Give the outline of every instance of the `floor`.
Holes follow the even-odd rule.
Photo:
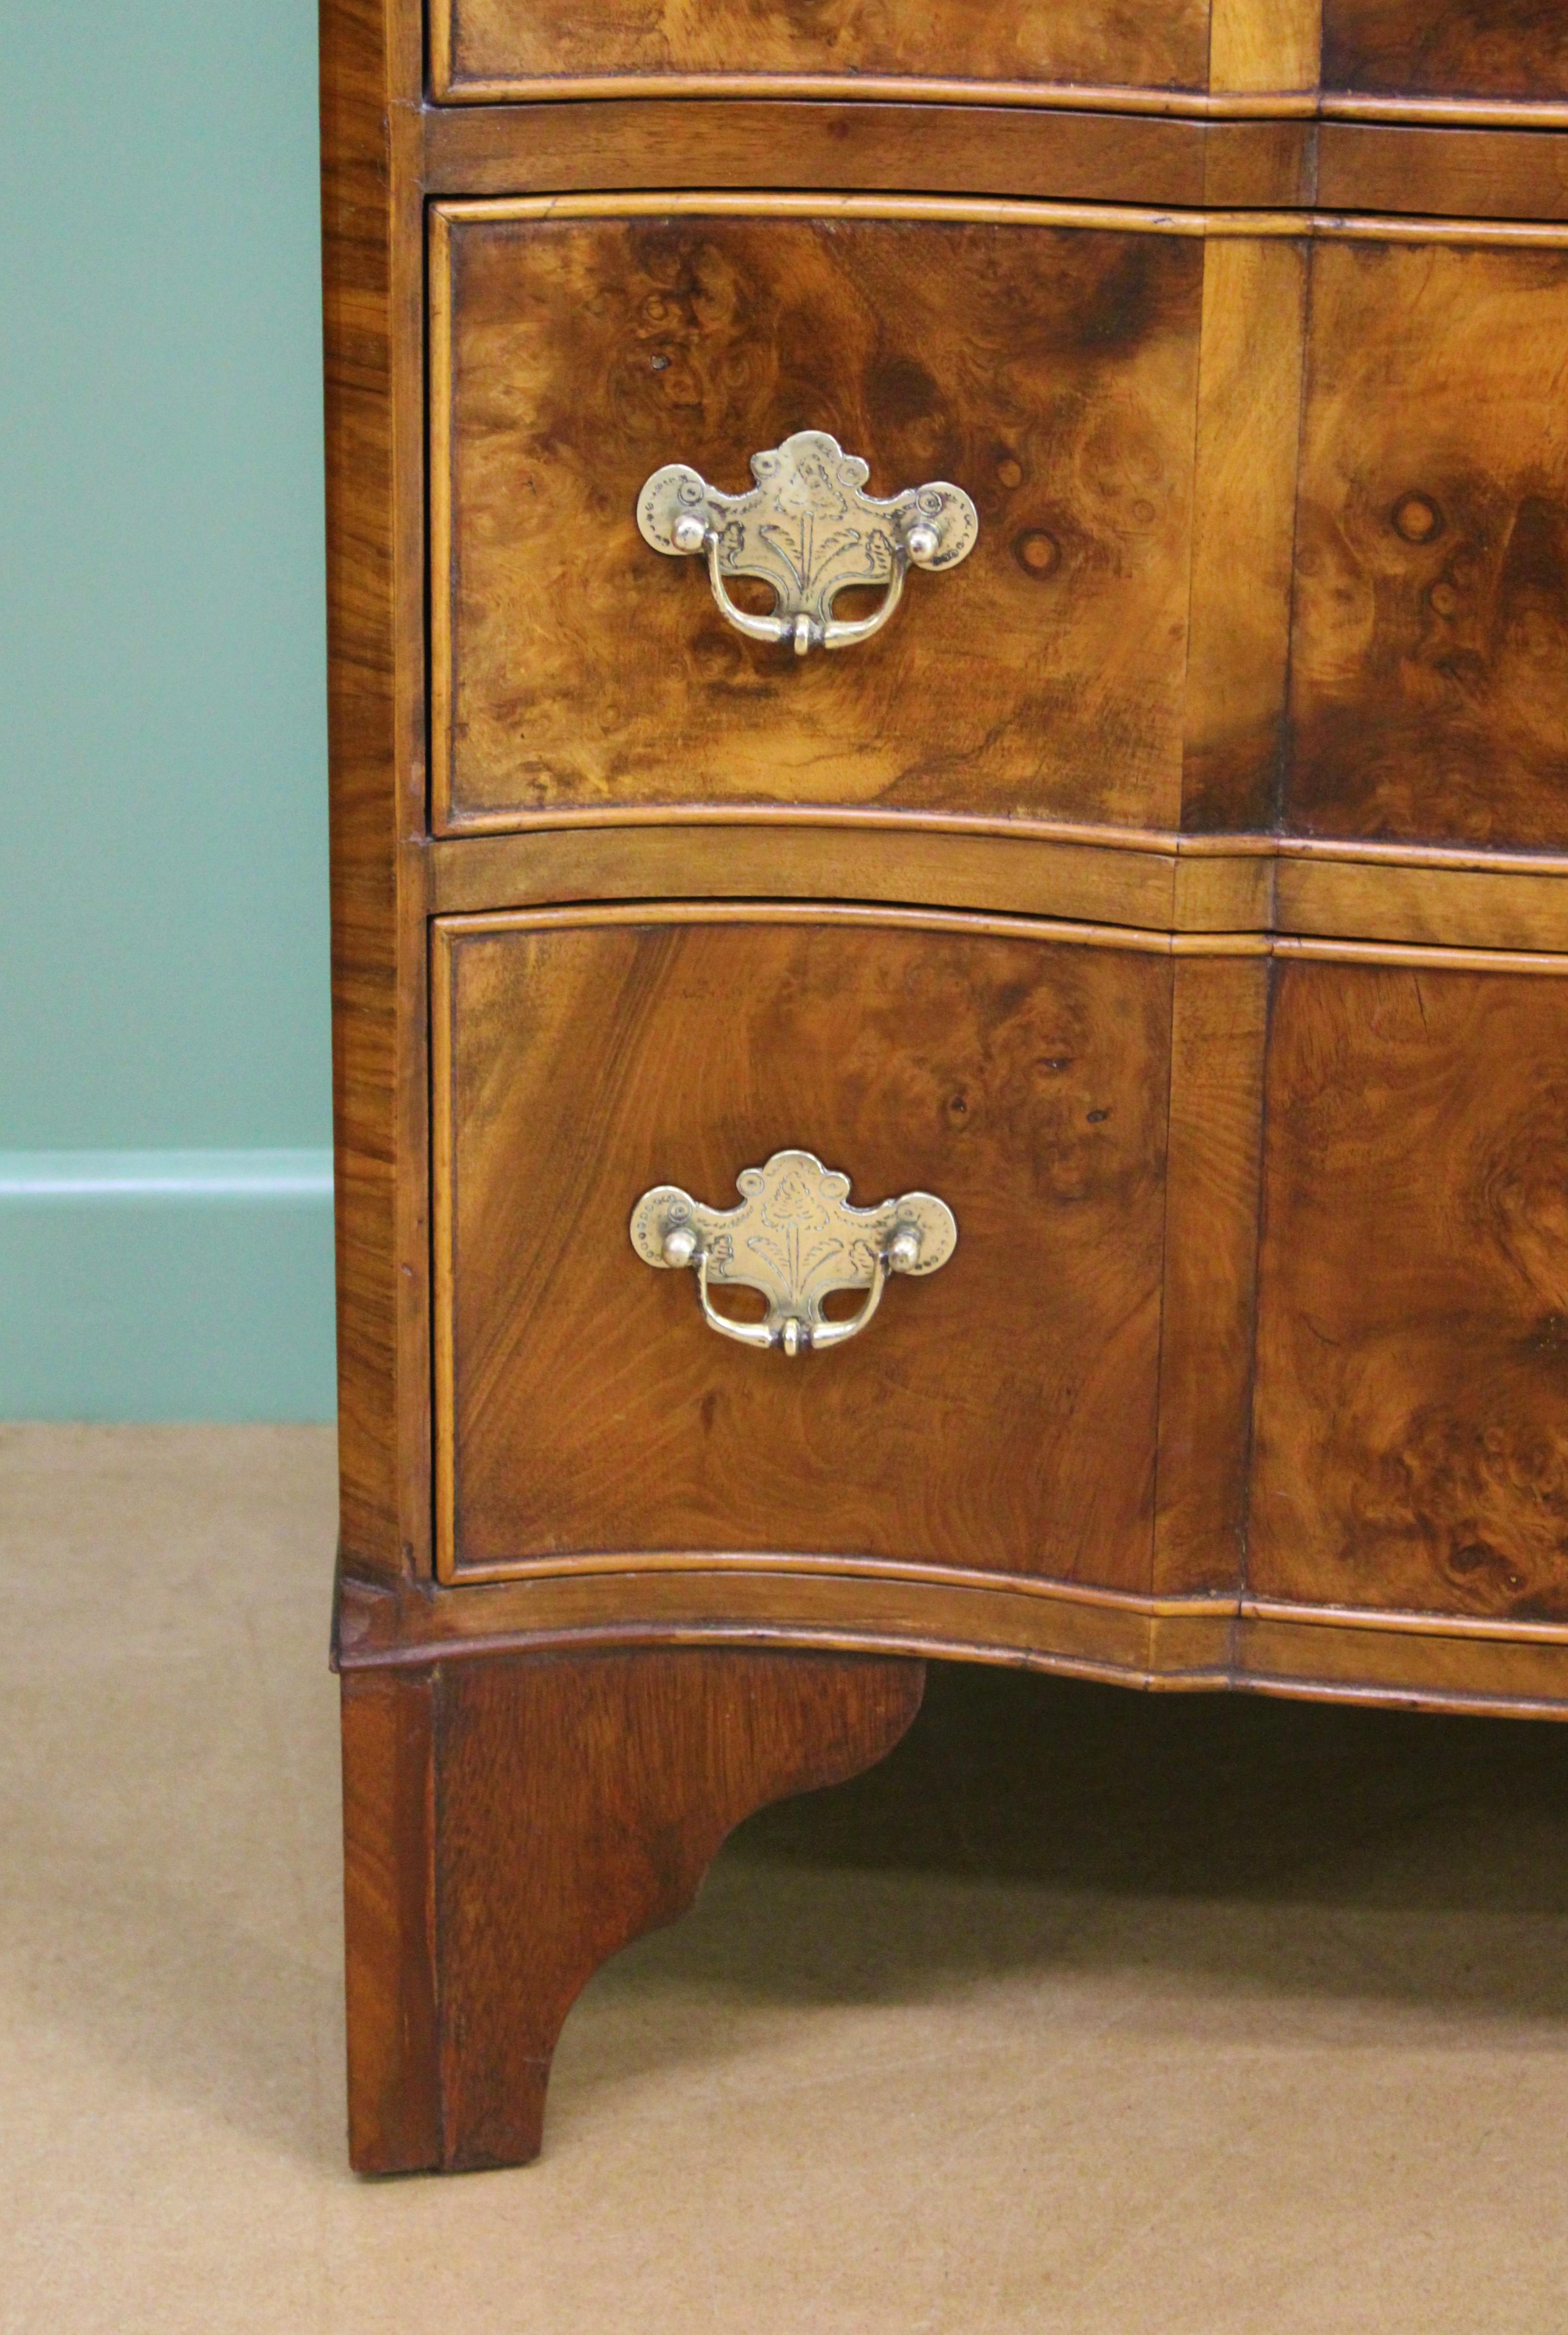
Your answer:
[[[324,1665],[334,1508],[330,1436],[316,1429],[167,1429],[0,1428],[5,1840],[0,1927],[0,2330],[56,2335],[1561,2335],[1568,2326],[1568,1729],[1205,1698],[1149,1698],[990,1671],[934,1669],[925,1712],[898,1754],[860,1782],[754,1818],[721,1857],[696,1914],[612,1963],[574,2011],[557,2059],[545,2157],[522,2172],[367,2184],[347,2174],[343,2144],[334,1691]]]

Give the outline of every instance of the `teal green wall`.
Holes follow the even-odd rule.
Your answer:
[[[315,48],[314,0],[59,0],[0,12],[0,77],[12,94],[0,150],[0,757],[5,796],[0,923],[0,1417],[324,1417],[331,1402],[330,1232],[321,1153],[330,1141]]]

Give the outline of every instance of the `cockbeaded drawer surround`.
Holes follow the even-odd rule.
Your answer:
[[[1171,1687],[1239,1686],[1559,1716],[1568,1705],[1568,509],[1559,383],[1568,360],[1561,56],[1528,28],[1466,49],[1457,11],[1166,10],[1148,34],[1191,55],[876,53],[870,11],[837,11],[841,62],[519,51],[489,81],[402,0],[329,0],[324,14],[343,1527],[336,1654],[343,1671],[353,2161],[369,2170],[518,2161],[537,2141],[558,2025],[607,1952],[687,1901],[724,1828],[763,1798],[851,1773],[909,1722],[925,1656],[1001,1661]],[[972,498],[979,535],[950,574],[916,573],[873,639],[800,656],[741,638],[695,560],[664,559],[637,530],[636,492],[663,465],[733,497],[754,458],[813,431],[862,460],[873,498],[936,480]],[[714,1332],[679,1242],[651,1271],[631,1226],[640,1195],[678,1191],[706,1235],[779,1161],[797,1227],[840,1187],[878,1232],[840,1298],[805,1307],[803,1252],[774,1261],[796,1327],[764,1351]],[[957,1245],[938,1272],[895,1271],[897,1203],[928,1193]],[[518,9],[461,0],[495,57]],[[876,1296],[847,1341],[806,1333]]]

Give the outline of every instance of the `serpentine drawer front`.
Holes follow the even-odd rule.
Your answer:
[[[1153,1536],[1161,1313],[1174,1375],[1186,1274],[1209,1275],[1256,1237],[1243,1185],[1166,1192],[1176,983],[1212,984],[1206,1024],[1258,1025],[1267,959],[1173,959],[1130,936],[1002,920],[863,912],[669,907],[449,919],[437,933],[437,1241],[445,1565],[453,1577],[706,1551],[984,1571],[1132,1592],[1192,1578]],[[1558,957],[1508,974],[1462,953],[1422,969],[1334,959],[1274,965],[1270,1043],[1206,1047],[1206,1109],[1216,1128],[1265,1127],[1249,1589],[1264,1602],[1568,1621],[1562,1542],[1568,1532],[1568,966]],[[1244,1380],[1227,1382],[1218,1347],[1196,1361],[1210,1381],[1206,1434],[1172,1469],[1216,1516],[1250,1428]]]
[[[809,9],[747,6],[745,1],[602,0],[588,9],[566,0],[432,0],[433,81],[439,97],[471,100],[687,90],[770,91],[778,94],[949,94],[957,82],[966,94],[1065,104],[1190,102],[1207,94],[1262,111],[1307,111],[1318,90],[1403,97],[1412,109],[1421,96],[1535,100],[1568,95],[1568,33],[1550,0],[1141,0],[1111,9],[1098,0],[1021,0],[1011,8],[934,0],[915,11],[887,0],[832,0]]]
[[[1149,1574],[1173,963],[1168,954],[1005,921],[843,911],[669,908],[442,920],[436,935],[436,1227],[444,1566],[453,1575],[560,1568],[617,1555],[755,1552],[1055,1576],[1140,1588]],[[724,1245],[707,1302],[739,1326],[805,1322],[810,1259],[783,1257],[761,1279],[717,1212],[770,1181],[778,1223],[807,1212],[819,1239],[845,1227],[819,1164],[851,1178],[850,1205],[890,1204],[874,1249],[889,1251],[905,1224],[916,1241],[860,1335],[820,1352],[746,1346],[705,1324],[692,1274],[663,1242],[691,1225]],[[862,1313],[877,1277],[869,1255],[825,1303],[828,1337]],[[1099,1437],[1114,1419],[1122,1464],[1101,1466]]]
[[[655,804],[745,803],[1063,813],[1158,826],[1179,813],[1195,402],[1203,311],[1204,246],[1192,236],[1066,230],[1029,212],[1000,225],[939,204],[931,217],[890,217],[896,206],[677,199],[667,208],[613,199],[443,208],[433,229],[434,777],[438,824],[457,831]],[[937,547],[884,630],[842,654],[795,656],[792,644],[745,639],[687,558],[649,497],[676,465],[724,499],[754,490],[754,462],[779,462],[804,433],[826,433],[868,470],[872,497],[944,486]],[[779,597],[751,562],[727,588],[744,615],[773,618]],[[869,619],[886,601],[886,559],[836,615]],[[799,524],[780,509],[770,521],[781,560]],[[841,526],[866,522],[841,489]]]
[[[834,0],[810,9],[748,6],[743,0],[717,0],[698,9],[675,0],[644,5],[615,0],[585,10],[564,0],[433,0],[433,75],[437,94],[462,99],[664,88],[785,82],[821,94],[890,82],[1103,85],[1150,92],[1205,89],[1210,77],[1211,0],[1144,0],[1109,10],[1099,0],[1021,0],[1017,6],[977,8],[965,0],[930,0],[917,11],[877,0]],[[1271,52],[1259,53],[1258,30],[1242,20],[1265,12],[1220,0],[1223,42],[1234,19],[1228,62],[1244,86],[1299,86],[1315,61],[1314,8],[1296,0],[1270,11],[1276,31]]]
[[[1238,218],[1134,212],[1115,232],[1063,206],[857,201],[683,197],[452,206],[438,214],[433,240],[433,773],[437,826],[457,832],[702,805],[1084,821],[1161,830],[1267,827],[1276,811],[1302,834],[1537,847],[1568,842],[1563,739],[1568,732],[1568,438],[1560,417],[1568,356],[1568,254],[1563,235],[1321,220],[1309,237]]]

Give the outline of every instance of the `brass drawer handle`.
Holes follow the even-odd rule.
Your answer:
[[[881,499],[861,491],[870,472],[865,460],[846,454],[830,433],[808,431],[750,460],[755,487],[732,496],[712,487],[686,464],[669,464],[648,478],[637,500],[638,527],[652,548],[673,557],[705,553],[713,596],[728,622],[749,637],[773,644],[790,643],[802,656],[814,645],[834,650],[868,638],[886,623],[898,604],[909,566],[937,571],[953,567],[968,556],[980,525],[973,503],[962,489],[940,480]],[[772,615],[757,616],[735,606],[726,588],[726,576],[757,577],[771,586],[777,599]],[[830,614],[837,595],[848,587],[886,585],[883,604],[866,619],[838,622]]]
[[[789,1356],[844,1343],[868,1326],[892,1274],[929,1274],[945,1264],[958,1241],[955,1219],[942,1199],[917,1190],[865,1210],[848,1204],[850,1180],[806,1150],[784,1150],[737,1177],[742,1204],[727,1211],[711,1209],[675,1186],[658,1186],[643,1194],[633,1213],[629,1233],[636,1253],[646,1264],[663,1269],[695,1268],[702,1311],[710,1327],[724,1336],[757,1348],[779,1347]],[[745,1323],[727,1318],[711,1303],[709,1284],[755,1288],[768,1299],[768,1313],[761,1322]],[[840,1289],[865,1289],[861,1309],[848,1319],[824,1319],[822,1300]]]

